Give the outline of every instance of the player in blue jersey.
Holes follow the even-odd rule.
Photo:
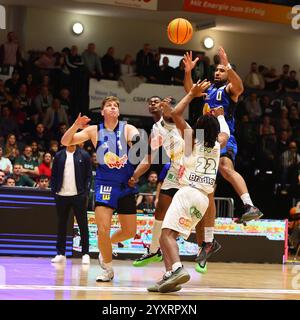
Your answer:
[[[207,89],[207,95],[203,100],[202,106],[203,108],[203,114],[210,112],[211,109],[220,108],[224,108],[225,118],[230,130],[230,137],[226,146],[221,151],[221,156],[219,168],[220,173],[234,188],[239,195],[244,204],[245,212],[238,222],[246,222],[258,219],[263,215],[259,209],[254,206],[250,196],[245,182],[243,178],[234,168],[234,163],[237,152],[237,144],[234,136],[235,126],[234,114],[236,105],[239,97],[243,91],[243,85],[242,81],[238,75],[232,68],[229,62],[225,51],[221,46],[219,53],[220,62],[215,71],[213,84]],[[199,244],[200,237],[204,240],[199,252],[197,259],[198,263],[196,269],[199,272],[205,272],[206,261],[209,256],[220,249],[220,245],[216,241],[213,234],[214,226],[214,222],[216,215],[216,207],[212,196],[210,196],[210,203],[207,212],[196,228],[197,239]],[[191,73],[199,58],[192,60],[192,52],[187,52],[184,57],[185,69],[185,74],[184,85],[187,93],[193,86],[192,74]]]
[[[112,266],[112,243],[118,243],[136,236],[136,206],[135,197],[136,189],[128,187],[128,181],[135,169],[131,163],[129,153],[132,146],[139,141],[139,131],[133,126],[119,120],[120,111],[119,108],[120,102],[116,97],[110,96],[103,100],[101,111],[104,121],[98,125],[88,125],[90,119],[86,116],[79,115],[75,122],[67,131],[62,138],[61,143],[66,146],[78,144],[88,140],[91,140],[96,150],[98,164],[95,181],[95,214],[98,231],[99,261],[102,269],[101,273],[96,280],[102,282],[107,282],[112,280],[114,276],[114,272]],[[121,228],[110,237],[111,220],[114,210],[117,211]],[[78,129],[83,130],[77,133]]]

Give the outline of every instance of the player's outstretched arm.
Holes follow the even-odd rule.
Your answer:
[[[87,124],[89,123],[91,119],[86,116],[81,116],[81,113],[80,113],[72,126],[66,131],[61,140],[61,143],[65,146],[75,145],[84,142],[88,140],[92,141],[95,147],[96,147],[97,137],[97,127],[96,125],[90,126]],[[82,131],[78,132],[76,132],[80,129],[82,129]]]
[[[224,109],[221,107],[210,110],[212,111],[210,112],[217,118],[220,125],[220,132],[217,139],[220,144],[221,148],[224,148],[226,145],[230,136],[230,131],[227,123],[224,116]]]
[[[193,85],[192,75],[192,71],[194,68],[199,59],[198,57],[194,60],[192,60],[192,51],[188,52],[185,53],[183,60],[185,68],[184,85],[184,87],[187,94],[191,89]]]
[[[228,79],[229,83],[227,87],[229,92],[231,96],[234,101],[237,101],[239,96],[241,95],[244,90],[243,83],[241,79],[237,73],[233,70],[229,63],[227,55],[223,47],[220,47],[219,50],[220,63],[225,67],[228,73]]]

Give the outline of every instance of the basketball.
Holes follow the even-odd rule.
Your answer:
[[[191,24],[188,20],[181,18],[176,18],[170,22],[167,29],[168,35],[169,40],[173,43],[178,44],[184,44],[188,42],[192,37],[193,33],[193,28]]]

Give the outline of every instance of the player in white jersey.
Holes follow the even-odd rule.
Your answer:
[[[186,123],[182,116],[185,109],[189,104],[193,98],[203,96],[203,92],[210,86],[210,82],[204,81],[194,85],[190,91],[179,103],[173,110],[167,104],[163,104],[164,112],[166,116],[171,115],[184,140],[184,157],[182,157],[182,165],[179,174],[179,182],[181,187],[175,195],[169,208],[166,213],[162,227],[162,233],[160,239],[160,246],[163,254],[166,271],[162,279],[153,286],[148,288],[149,291],[158,291],[162,293],[177,291],[181,285],[189,280],[190,276],[180,263],[179,251],[176,238],[180,235],[187,239],[191,231],[197,224],[205,213],[209,204],[208,194],[213,192],[220,158],[220,148],[225,146],[230,135],[228,126],[223,115],[219,115],[218,119],[213,115],[205,115],[199,118],[194,129],[191,129]],[[204,136],[202,139],[198,136],[199,130],[204,131]],[[214,115],[219,111],[215,110]]]
[[[144,255],[134,261],[133,265],[137,267],[144,266],[149,263],[162,261],[162,257],[159,244],[159,239],[161,232],[161,228],[164,217],[174,195],[178,190],[179,186],[178,179],[178,173],[180,166],[179,160],[183,157],[183,140],[180,133],[172,119],[172,117],[162,114],[161,107],[161,102],[159,98],[155,97],[156,105],[152,104],[152,109],[149,108],[156,122],[153,126],[149,143],[149,148],[148,153],[142,162],[136,169],[131,179],[130,183],[134,184],[138,181],[139,177],[145,173],[150,167],[153,157],[153,152],[157,152],[160,146],[164,149],[168,158],[169,159],[161,159],[165,162],[171,160],[171,164],[160,190],[158,201],[155,212],[155,218],[152,230],[152,241],[150,247]],[[170,99],[168,98],[163,100],[163,103],[170,106]],[[156,116],[159,114],[160,118]]]

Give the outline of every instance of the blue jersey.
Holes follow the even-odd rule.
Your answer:
[[[127,185],[128,179],[133,175],[134,171],[134,165],[131,164],[129,160],[129,148],[126,140],[125,133],[125,128],[126,122],[122,121],[119,121],[117,127],[112,131],[110,131],[105,128],[103,123],[98,125],[98,139],[96,151],[97,157],[98,166],[96,172],[96,179],[101,180],[109,181],[110,183],[125,184]]]
[[[219,87],[214,84],[208,88],[207,92],[207,96],[204,101],[203,111],[203,115],[204,114],[208,112],[212,109],[220,107],[223,107],[224,111],[224,115],[227,123],[229,127],[231,135],[234,134],[235,128],[235,123],[234,114],[236,103],[234,102],[226,91],[226,85]]]

